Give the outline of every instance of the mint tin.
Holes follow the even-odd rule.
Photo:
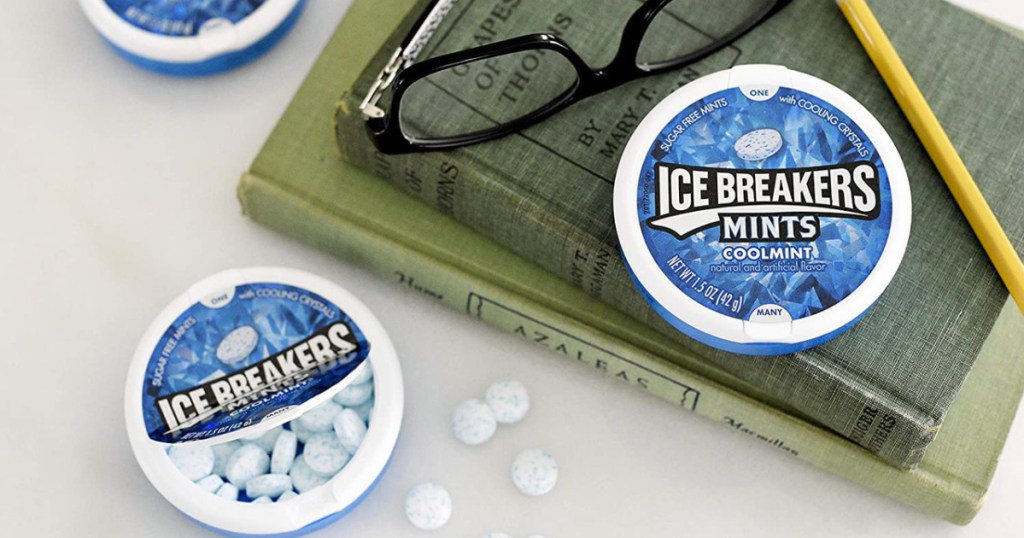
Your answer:
[[[305,5],[305,0],[78,0],[88,18],[108,43],[122,56],[141,67],[169,75],[196,76],[220,73],[251,61],[271,48],[291,29]]]
[[[320,277],[293,269],[257,267],[225,271],[198,282],[173,301],[157,316],[143,335],[129,368],[124,397],[125,418],[129,441],[138,464],[153,486],[178,510],[205,527],[230,536],[296,537],[323,527],[351,512],[369,495],[384,474],[396,446],[404,410],[404,387],[399,361],[387,332],[368,308],[347,290]],[[359,445],[351,450],[338,445],[331,415],[316,431],[301,429],[304,417],[337,409],[335,397],[352,386],[372,388],[360,403],[349,406],[362,420]],[[327,472],[310,466],[310,446],[318,435],[328,455],[345,449],[345,459]],[[287,485],[272,493],[256,493],[250,480],[287,480]],[[277,447],[286,428],[292,441]],[[324,459],[324,449],[315,457]]]
[[[779,66],[749,64],[700,78],[671,94],[644,119],[630,139],[617,172],[614,197],[616,226],[621,249],[635,282],[654,308],[680,331],[704,343],[731,352],[754,355],[781,355],[816,346],[842,333],[862,317],[888,286],[901,262],[911,229],[911,195],[905,169],[894,143],[876,119],[852,97],[823,80]]]

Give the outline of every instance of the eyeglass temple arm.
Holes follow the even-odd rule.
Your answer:
[[[360,110],[366,118],[384,118],[385,112],[376,105],[384,93],[392,84],[399,71],[414,62],[450,12],[458,0],[435,0],[433,6],[427,9],[424,16],[417,22],[412,33],[393,54],[386,65],[378,75],[360,106]]]

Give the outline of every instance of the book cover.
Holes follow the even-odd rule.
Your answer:
[[[1024,363],[1016,351],[1024,341],[1024,318],[1008,303],[981,352],[973,372],[949,412],[945,425],[919,467],[912,471],[899,471],[839,436],[686,369],[569,315],[558,305],[572,303],[627,325],[638,322],[457,222],[443,216],[364,171],[341,161],[334,145],[330,118],[339,87],[349,86],[385,36],[367,36],[363,30],[372,20],[375,27],[392,26],[407,12],[413,0],[356,1],[237,189],[245,214],[257,222],[374,271],[382,277],[523,338],[543,337],[554,358],[560,356],[576,361],[584,368],[596,369],[764,443],[765,447],[809,462],[956,523],[966,523],[975,515],[990,481],[1024,385]]]
[[[965,378],[1008,295],[931,162],[836,7],[830,2],[798,0],[731,46],[694,65],[662,76],[641,79],[583,102],[534,127],[501,140],[442,153],[383,156],[371,146],[357,107],[370,83],[407,31],[408,19],[383,46],[337,108],[337,140],[346,159],[381,176],[436,208],[635,318],[665,337],[652,342],[628,329],[594,321],[597,327],[779,408],[798,414],[852,439],[894,465],[908,468],[919,462]],[[681,335],[657,315],[635,289],[618,254],[612,214],[612,182],[619,155],[634,126],[659,99],[692,79],[742,63],[780,63],[834,83],[862,102],[889,131],[905,161],[912,187],[914,217],[909,249],[891,286],[864,319],[847,333],[822,346],[790,356],[754,359],[720,352]],[[977,18],[942,2],[877,0],[871,3],[1013,239],[1024,240],[1024,222],[1012,217],[1024,194],[1012,176],[1024,163],[1018,132],[1024,128],[1024,103],[1010,94],[1024,65],[1024,43]],[[627,6],[593,9],[592,2],[560,1],[553,13],[551,4],[524,0],[498,24],[489,14],[490,4],[471,0],[458,3],[428,46],[425,58],[513,35],[543,31],[561,35],[592,65],[602,65],[614,50]],[[438,96],[434,107],[449,116],[487,114],[489,110],[469,109],[456,89]],[[698,31],[684,17],[675,32]],[[667,351],[673,346],[686,348],[690,354]],[[500,107],[500,94],[496,89],[492,105]],[[875,413],[889,418],[884,422],[870,419]],[[551,29],[554,16],[565,26]]]

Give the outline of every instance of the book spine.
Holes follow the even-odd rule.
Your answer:
[[[735,369],[750,373],[745,380],[706,364],[717,361],[748,361],[752,359],[731,357],[684,337],[652,310],[636,291],[618,252],[532,204],[530,199],[504,187],[499,172],[479,163],[461,163],[459,151],[383,155],[372,146],[357,110],[356,95],[347,95],[340,103],[335,120],[337,141],[346,160],[379,176],[413,196],[572,283],[660,333],[660,337],[638,339],[618,327],[587,318],[587,312],[574,311],[569,314],[592,323],[601,330],[636,344],[715,380],[766,400],[771,405],[804,415],[863,446],[891,464],[901,468],[910,468],[919,463],[937,428],[936,421],[890,395],[803,354],[778,363],[772,372],[756,373],[757,366],[737,365]],[[696,355],[708,356],[712,361],[700,360]]]
[[[900,471],[875,458],[865,456],[863,450],[839,436],[726,387],[570,317],[546,307],[479,274],[438,259],[393,236],[368,227],[364,219],[343,216],[251,172],[239,183],[239,196],[245,214],[254,221],[337,256],[355,262],[386,279],[514,335],[544,347],[558,355],[629,384],[681,408],[720,423],[742,435],[781,452],[873,488],[901,501],[958,524],[967,524],[978,511],[983,491],[944,475],[936,475],[922,470]],[[307,218],[295,219],[297,213]]]

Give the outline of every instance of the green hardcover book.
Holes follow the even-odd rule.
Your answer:
[[[356,1],[238,188],[245,214],[257,222],[353,262],[501,329],[533,340],[545,335],[545,343],[554,353],[611,375],[683,408],[761,440],[789,456],[799,458],[959,524],[967,523],[978,510],[995,468],[1024,385],[1024,364],[1018,351],[1024,343],[1024,318],[1008,303],[980,354],[973,372],[950,409],[943,429],[920,465],[914,471],[899,471],[838,435],[779,410],[609,334],[569,314],[559,305],[574,304],[638,331],[646,328],[631,318],[466,227],[438,213],[369,174],[341,161],[334,145],[330,119],[339,87],[348,86],[384,39],[361,31],[372,22],[375,28],[396,25],[413,0]]]
[[[378,71],[392,54],[417,13],[412,13],[377,53],[336,109],[337,139],[346,160],[370,170],[436,208],[658,331],[658,338],[632,324],[610,323],[575,305],[566,305],[574,317],[722,384],[851,438],[892,464],[907,469],[920,461],[997,319],[1007,293],[918,140],[833,2],[798,0],[731,46],[688,68],[657,77],[646,78],[589,99],[528,130],[496,141],[447,152],[386,156],[373,150],[357,107]],[[828,344],[790,356],[758,359],[723,353],[688,338],[663,321],[637,292],[618,253],[612,211],[612,184],[619,156],[634,126],[658,100],[691,79],[741,63],[780,63],[834,83],[862,102],[890,132],[906,163],[913,192],[913,223],[909,249],[893,283],[859,325]],[[1024,195],[1011,173],[1024,167],[1024,102],[1016,97],[1019,73],[1024,72],[1024,41],[946,3],[927,0],[873,0],[872,5],[1012,237],[1024,243],[1024,221],[1015,217]],[[495,16],[491,3],[470,0],[457,3],[420,59],[514,35],[544,31],[560,34],[593,66],[603,65],[614,51],[623,21],[637,3],[612,0],[524,0]],[[433,93],[421,110],[443,110],[446,118],[488,117],[487,106],[467,107],[459,92],[474,91],[469,83]],[[481,70],[494,92],[493,106],[500,107],[502,89],[518,74],[497,64]],[[697,30],[683,18],[676,34]]]

